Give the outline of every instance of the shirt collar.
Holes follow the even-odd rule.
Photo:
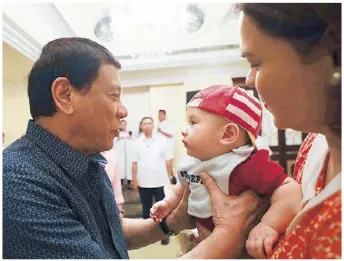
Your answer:
[[[76,179],[80,179],[84,176],[82,175],[87,172],[88,167],[91,162],[95,162],[103,165],[107,163],[106,159],[100,154],[95,154],[90,156],[86,156],[77,151],[64,142],[54,135],[35,123],[33,120],[29,120],[27,129],[26,133],[26,137],[28,138],[39,147],[46,153],[57,163],[67,171],[71,175]]]
[[[152,139],[150,140],[155,140],[157,137],[157,135],[154,131],[152,134],[152,138],[146,138],[146,137],[143,133],[143,139],[145,140]]]

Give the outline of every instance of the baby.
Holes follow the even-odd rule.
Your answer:
[[[269,161],[269,151],[256,149],[255,142],[261,128],[262,120],[262,110],[261,105],[255,97],[239,87],[216,85],[198,92],[187,105],[187,113],[188,125],[182,130],[183,142],[188,154],[182,160],[178,172],[180,183],[174,186],[172,194],[156,204],[151,208],[151,216],[154,220],[159,222],[169,214],[180,203],[183,193],[183,184],[189,181],[191,193],[188,202],[188,214],[197,218],[201,225],[212,231],[214,227],[212,220],[210,197],[199,176],[202,171],[209,173],[225,193],[232,195],[237,195],[249,188],[255,190],[258,194],[271,196],[271,206],[262,218],[259,224],[251,230],[246,246],[250,255],[259,258],[270,256],[274,244],[285,230],[298,211],[301,200],[301,189],[297,182],[285,174],[283,168],[274,162]]]

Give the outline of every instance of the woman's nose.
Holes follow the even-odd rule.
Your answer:
[[[250,87],[255,88],[255,84],[256,76],[257,71],[255,69],[251,69],[248,74],[246,78],[246,85]]]

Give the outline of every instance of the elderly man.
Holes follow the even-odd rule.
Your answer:
[[[115,200],[110,181],[104,169],[107,160],[98,153],[111,149],[120,127],[120,120],[127,116],[127,111],[121,102],[121,87],[119,77],[120,64],[107,49],[93,41],[82,38],[61,38],[48,43],[43,49],[41,54],[31,70],[28,80],[28,94],[32,119],[28,123],[26,134],[6,149],[3,154],[3,258],[9,259],[32,258],[38,259],[49,258],[57,259],[68,258],[97,258],[101,259],[118,258],[128,258],[127,248],[132,249],[141,247],[167,238],[166,236],[194,226],[186,214],[187,191],[180,205],[161,223],[154,223],[152,219],[142,220],[121,219],[118,210],[114,205]],[[222,230],[220,228],[211,234],[202,251],[190,253],[189,257],[201,258],[207,246],[211,248]],[[230,219],[231,223],[244,227],[252,215],[252,209],[244,212],[237,220]],[[248,201],[257,203],[256,196],[249,195],[244,198],[245,206]],[[205,184],[214,187],[213,181],[205,179]],[[216,201],[221,201],[221,194],[216,194]],[[220,208],[214,211],[222,211],[223,204],[219,204]],[[233,237],[234,243],[238,237]]]

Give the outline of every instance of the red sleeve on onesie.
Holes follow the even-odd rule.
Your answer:
[[[266,150],[260,150],[255,152],[252,156],[242,163],[237,166],[232,172],[229,178],[229,195],[237,195],[249,188],[253,189],[253,190],[262,195],[272,195],[275,189],[279,187],[288,176],[284,173],[284,169],[278,164],[269,160],[269,152]]]

